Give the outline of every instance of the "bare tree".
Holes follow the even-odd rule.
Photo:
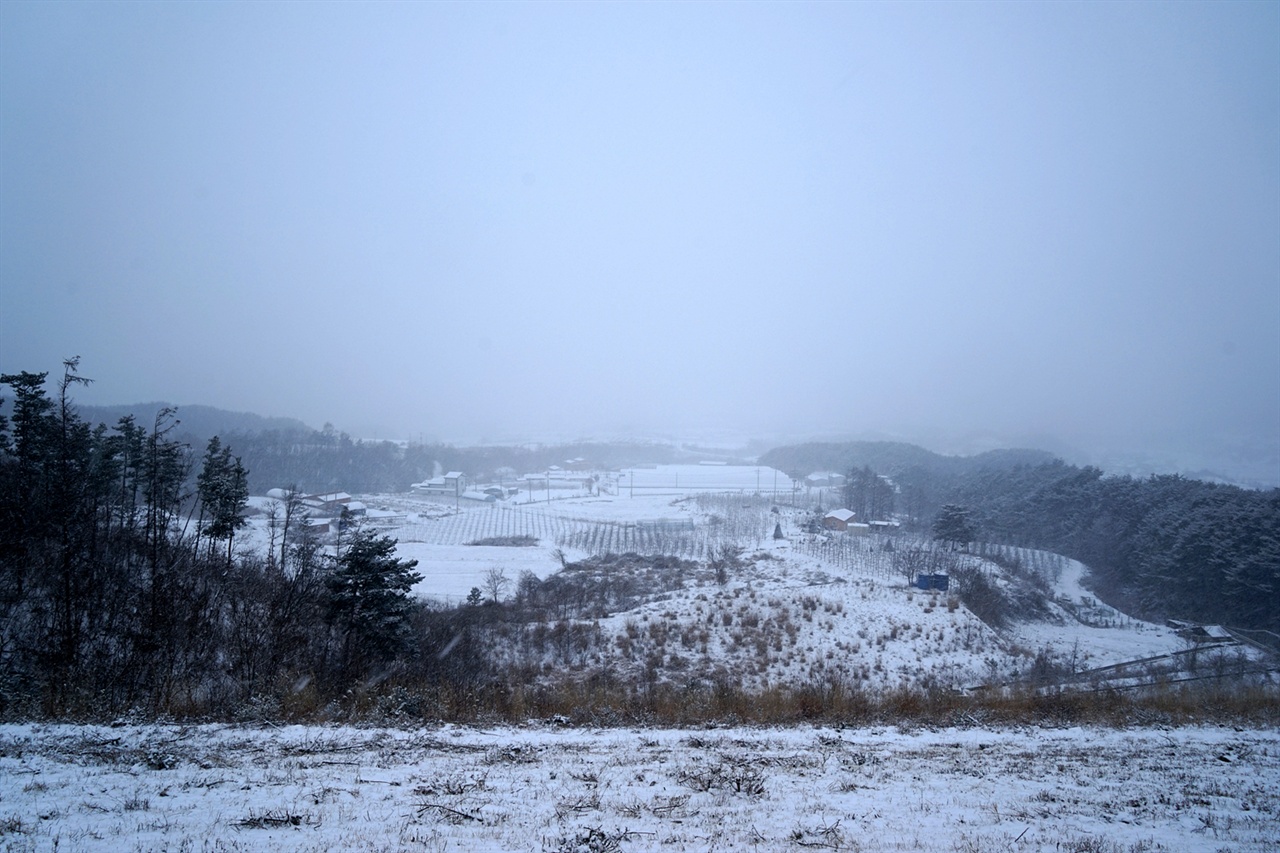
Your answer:
[[[734,543],[727,542],[714,549],[708,560],[708,565],[713,569],[717,583],[723,585],[729,581],[729,570],[738,568],[741,564],[742,547]]]
[[[499,603],[509,584],[509,580],[505,573],[504,569],[498,566],[491,566],[485,573],[483,577],[483,587],[492,602]]]
[[[931,571],[936,561],[936,554],[932,551],[917,547],[893,551],[891,558],[891,563],[895,572],[903,577],[908,585],[913,585],[919,575]]]
[[[290,486],[285,492],[285,496],[283,500],[283,515],[279,551],[280,555],[279,562],[281,567],[285,566],[287,550],[291,528],[299,519],[305,527],[307,514],[302,503],[302,495],[295,484]]]
[[[281,521],[281,506],[279,502],[273,500],[266,508],[267,529],[269,538],[266,564],[269,569],[276,569],[276,563],[278,531]]]

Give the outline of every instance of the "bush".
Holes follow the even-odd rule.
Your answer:
[[[992,582],[980,568],[958,564],[952,569],[951,580],[962,603],[976,616],[985,623],[994,628],[1003,628],[1008,624],[1013,610],[1011,602],[997,585]]]

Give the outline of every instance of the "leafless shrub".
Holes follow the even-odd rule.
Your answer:
[[[437,803],[424,803],[419,805],[418,810],[419,816],[433,810],[440,814],[442,819],[448,823],[456,825],[464,821],[478,821],[482,819],[477,815]]]
[[[487,776],[481,775],[470,777],[449,777],[432,783],[421,785],[415,789],[415,793],[424,796],[435,796],[441,794],[457,796],[486,788]]]
[[[575,799],[558,802],[555,809],[558,818],[562,819],[570,813],[578,813],[590,811],[596,811],[600,809],[600,798],[598,793],[593,793],[588,796],[579,797]]]
[[[824,823],[814,829],[808,829],[798,826],[790,833],[790,840],[794,843],[803,847],[824,848],[836,850],[844,849],[845,843],[845,838],[839,827],[841,822],[837,820],[834,824],[828,825]]]
[[[683,814],[687,803],[690,799],[688,795],[678,795],[669,797],[658,797],[650,808],[651,812],[658,817],[672,817],[678,814]]]
[[[621,843],[643,833],[620,830],[608,832],[599,827],[589,827],[572,836],[561,838],[555,850],[559,853],[605,853],[614,853],[621,850]]]
[[[294,813],[288,810],[280,810],[257,813],[251,811],[248,817],[237,822],[237,826],[243,828],[276,828],[290,826],[298,826],[311,822],[307,816]]]
[[[723,585],[728,582],[730,571],[740,568],[742,564],[741,557],[743,548],[735,543],[723,543],[714,549],[708,560],[708,566],[713,570],[717,584]]]
[[[679,783],[697,792],[708,792],[714,790],[723,790],[755,796],[763,794],[765,790],[763,775],[755,768],[740,764],[722,764],[706,768],[686,768],[677,772],[676,777]]]
[[[136,794],[123,800],[122,807],[124,811],[147,811],[150,807],[150,800],[141,796]]]

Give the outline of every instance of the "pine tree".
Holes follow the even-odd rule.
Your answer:
[[[242,465],[239,457],[232,457],[230,446],[223,446],[217,435],[209,440],[202,470],[197,480],[197,488],[202,507],[201,512],[207,519],[201,531],[213,541],[227,540],[227,561],[230,562],[232,545],[236,531],[247,523],[243,515],[248,499],[247,473]]]
[[[343,644],[342,657],[344,670],[351,674],[356,664],[387,661],[405,648],[408,637],[409,617],[414,606],[408,592],[423,576],[413,570],[418,561],[397,559],[393,556],[397,542],[393,538],[375,535],[372,531],[357,531],[326,582],[329,594],[328,618],[342,633]]]
[[[966,546],[975,539],[975,532],[969,508],[955,504],[946,504],[941,509],[938,517],[934,522],[932,530],[934,538],[946,542]]]

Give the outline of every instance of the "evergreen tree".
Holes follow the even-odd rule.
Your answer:
[[[0,384],[8,385],[13,392],[12,416],[0,444],[0,606],[6,606],[0,615],[5,615],[8,605],[15,605],[24,598],[31,577],[35,554],[44,538],[48,515],[48,489],[45,481],[54,430],[52,407],[44,388],[46,373],[24,373],[0,375]]]
[[[946,504],[941,508],[940,512],[933,525],[932,530],[934,538],[946,542],[966,546],[975,539],[975,532],[970,511],[967,507],[955,504]]]
[[[393,555],[397,543],[395,539],[377,535],[370,531],[357,531],[326,582],[329,594],[328,618],[342,633],[342,659],[344,671],[352,675],[354,665],[388,660],[404,649],[408,636],[409,619],[414,605],[408,591],[423,577],[413,570],[418,561],[397,559]]]
[[[852,510],[860,521],[887,520],[892,516],[894,509],[894,487],[867,465],[862,468],[853,468],[848,472],[842,494],[846,508]]]
[[[201,514],[205,521],[201,532],[214,541],[227,540],[227,561],[230,562],[232,545],[236,531],[247,523],[243,513],[247,505],[248,485],[246,472],[239,458],[232,456],[230,447],[222,445],[218,436],[214,436],[209,441],[201,472],[197,479],[197,488],[201,503]]]

